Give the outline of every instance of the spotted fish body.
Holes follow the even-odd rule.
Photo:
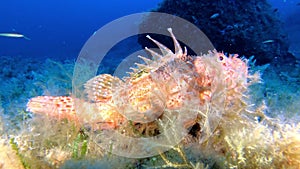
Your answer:
[[[220,95],[223,91],[222,95],[227,95],[224,101],[229,101],[235,99],[241,99],[242,95],[246,90],[249,84],[247,80],[250,77],[248,73],[248,67],[246,61],[239,58],[235,55],[231,55],[228,57],[223,53],[219,53],[215,51],[211,51],[206,55],[200,57],[196,57],[193,62],[194,62],[195,71],[197,72],[197,76],[195,78],[196,83],[199,88],[199,97],[202,102],[209,101],[215,95]],[[220,89],[226,89],[221,91]],[[216,92],[219,91],[219,93]]]
[[[179,108],[184,97],[180,92],[178,88],[180,83],[183,83],[183,75],[178,72],[176,67],[185,67],[181,66],[186,64],[184,61],[187,55],[187,51],[183,52],[171,29],[168,29],[174,41],[175,51],[174,53],[169,49],[149,36],[146,36],[155,43],[160,49],[162,54],[157,53],[154,51],[147,48],[146,49],[154,58],[151,60],[142,56],[138,56],[144,60],[145,64],[137,64],[138,68],[133,71],[125,84],[125,87],[120,86],[116,93],[116,99],[113,99],[118,110],[129,119],[138,122],[149,122],[154,120],[161,116],[164,109]],[[188,68],[190,72],[192,72],[192,69]]]
[[[137,64],[137,68],[132,68],[133,72],[127,77],[122,80],[107,74],[103,74],[95,77],[88,81],[85,85],[85,92],[89,102],[81,101],[82,110],[78,110],[74,108],[74,101],[71,97],[61,96],[63,97],[40,96],[31,99],[27,106],[27,110],[36,113],[42,113],[51,115],[51,117],[64,117],[72,120],[77,117],[81,121],[85,123],[107,123],[111,125],[102,125],[101,129],[107,129],[116,128],[121,124],[128,120],[136,122],[151,122],[160,117],[168,110],[178,112],[177,110],[197,107],[202,106],[213,99],[225,94],[224,101],[230,102],[241,97],[248,85],[247,79],[249,78],[248,69],[246,61],[239,58],[235,55],[227,57],[225,54],[212,51],[205,55],[192,57],[187,55],[186,47],[184,52],[172,32],[172,28],[168,28],[174,42],[175,52],[173,52],[169,49],[149,36],[146,36],[160,48],[162,55],[146,48],[153,58],[149,59],[142,56],[138,56],[144,60],[145,64]],[[92,107],[93,111],[84,107]],[[46,107],[52,107],[51,112]]]
[[[108,74],[102,74],[100,75],[95,77],[87,81],[84,86],[85,88],[85,92],[87,95],[88,100],[94,102],[102,102],[107,103],[105,102],[110,102],[112,97],[112,84],[119,79]]]
[[[44,114],[50,117],[53,117],[58,119],[62,119],[66,118],[71,120],[75,120],[77,118],[74,106],[74,101],[72,97],[64,96],[55,97],[53,96],[38,96],[38,97],[31,98],[27,104],[27,111],[33,112],[39,114]]]

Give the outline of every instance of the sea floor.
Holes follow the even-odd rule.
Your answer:
[[[30,98],[41,95],[50,95],[54,96],[69,95],[72,93],[72,76],[75,60],[67,60],[61,61],[53,59],[40,60],[19,56],[0,56],[0,79],[1,83],[0,90],[1,103],[2,107],[1,112],[0,131],[2,140],[0,142],[0,157],[19,158],[20,156],[11,148],[9,143],[10,135],[16,135],[22,130],[26,121],[31,119],[34,115],[26,111],[26,104]],[[252,68],[261,71],[262,79],[261,83],[256,84],[249,88],[250,99],[253,104],[260,104],[264,103],[267,107],[265,114],[270,117],[279,118],[282,122],[291,123],[300,123],[300,61],[296,61],[292,63],[278,63],[267,66],[263,66]],[[14,168],[14,166],[6,167],[12,161],[0,160],[0,168]],[[100,70],[107,73],[113,71],[109,68],[104,68]],[[8,154],[17,154],[17,156],[11,156]],[[113,60],[109,63],[116,63]]]

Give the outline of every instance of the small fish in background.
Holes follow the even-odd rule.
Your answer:
[[[299,2],[295,5],[300,6],[300,2]]]
[[[220,14],[218,13],[216,13],[212,15],[211,14],[210,19],[215,19],[215,18],[219,17]]]
[[[272,11],[275,12],[279,11],[278,10],[278,8],[276,8]]]
[[[262,42],[264,44],[276,42],[274,40],[270,39],[271,40],[266,40]]]
[[[0,36],[4,37],[15,38],[23,38],[27,40],[31,40],[31,39],[27,37],[22,34],[16,33],[0,33]]]
[[[192,18],[194,22],[194,24],[199,24],[199,20],[194,16],[192,16]]]

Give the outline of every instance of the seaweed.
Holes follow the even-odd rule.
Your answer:
[[[78,134],[73,143],[72,150],[72,158],[76,159],[80,159],[84,158],[87,153],[88,145],[88,135],[85,134],[84,129],[81,129]]]

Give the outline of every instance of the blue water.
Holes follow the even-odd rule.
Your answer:
[[[156,8],[158,4],[161,0],[145,0],[147,1],[135,0],[126,1],[118,0],[103,1],[97,0],[78,0],[74,1],[68,0],[45,0],[41,1],[31,0],[22,1],[18,0],[0,1],[0,32],[14,32],[21,33],[29,37],[32,40],[19,39],[0,37],[0,56],[15,56],[47,58],[76,58],[81,48],[87,39],[97,30],[103,25],[123,16],[138,12],[144,12]],[[299,46],[300,42],[299,24],[300,22],[298,17],[300,9],[299,0],[268,0],[277,9],[285,23],[287,31],[291,32],[290,35],[290,41],[294,44],[291,50],[295,51],[295,47]]]
[[[289,51],[296,56],[299,60],[300,58],[300,16],[300,0],[284,0],[286,1],[278,0],[270,0],[268,1],[272,4],[274,9],[278,9],[279,15],[284,25],[284,27],[288,35],[289,40],[290,44]]]
[[[74,1],[68,0],[42,0],[44,1],[30,0],[23,1],[17,0],[12,0],[8,1],[0,1],[0,32],[17,32],[29,37],[31,40],[20,39],[0,37],[0,55],[11,56],[15,56],[49,58],[76,58],[84,44],[91,35],[103,25],[120,17],[134,13],[148,11],[156,7],[161,0],[149,0],[145,1],[137,0],[124,1],[120,0],[111,0],[107,1],[97,0],[78,0]]]

